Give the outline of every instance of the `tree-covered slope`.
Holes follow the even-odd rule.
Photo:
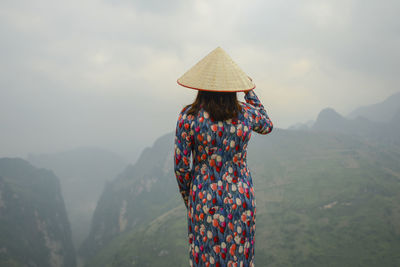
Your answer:
[[[388,149],[348,135],[275,129],[269,136],[253,135],[248,151],[248,161],[254,182],[257,208],[256,217],[256,266],[400,266],[400,234],[400,154],[397,148]],[[178,192],[172,168],[172,137],[164,137],[157,141],[155,146],[145,152],[137,164],[128,172],[130,177],[119,178],[110,185],[99,202],[96,212],[105,214],[94,218],[93,223],[100,226],[96,236],[101,241],[87,261],[87,266],[188,266],[188,244],[186,239],[187,229],[185,208]],[[121,222],[122,211],[129,214],[126,225],[136,220],[136,226],[125,227],[124,231],[118,231],[117,222]],[[147,180],[148,184],[144,195],[132,195],[133,191]],[[127,203],[140,203],[141,208],[131,209]],[[106,240],[101,237],[111,232],[115,233]],[[115,226],[110,228],[106,221],[113,221]]]
[[[23,159],[15,158],[0,158],[0,266],[15,267],[19,266],[62,267],[71,267],[76,266],[75,254],[71,239],[71,231],[58,179],[50,170],[36,168]]]

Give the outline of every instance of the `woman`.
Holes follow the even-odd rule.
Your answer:
[[[262,134],[267,134],[271,132],[273,126],[263,106],[254,92],[255,85],[222,49],[218,47],[177,80],[180,85],[199,90],[194,103],[183,108],[179,115],[176,128],[175,147],[175,172],[179,189],[187,209],[190,266],[254,266],[254,259],[256,204],[251,174],[247,167],[246,156],[247,145],[253,131]],[[237,100],[237,92],[245,92],[245,103]]]

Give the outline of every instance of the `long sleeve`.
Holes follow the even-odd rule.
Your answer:
[[[190,185],[193,178],[191,173],[190,160],[192,151],[193,141],[193,133],[191,129],[191,122],[188,118],[183,109],[179,115],[177,123],[176,130],[174,152],[174,168],[179,190],[182,196],[186,208],[188,208],[188,202],[190,190]]]
[[[246,92],[244,97],[246,102],[252,106],[251,117],[252,115],[253,125],[253,130],[258,133],[261,134],[267,134],[271,132],[273,128],[273,124],[270,119],[264,107],[253,90],[251,90]]]

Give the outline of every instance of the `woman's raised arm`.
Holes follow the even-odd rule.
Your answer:
[[[247,103],[251,105],[252,108],[251,113],[252,118],[251,119],[253,122],[253,131],[254,131],[260,134],[267,134],[271,132],[273,128],[273,124],[269,118],[266,111],[264,107],[261,103],[257,96],[254,92],[254,90],[250,90],[245,92],[245,96],[244,97]]]

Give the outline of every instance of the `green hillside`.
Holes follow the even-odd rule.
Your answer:
[[[400,150],[397,146],[389,149],[346,135],[275,129],[269,136],[253,135],[248,151],[248,160],[255,188],[257,209],[256,218],[256,266],[400,266],[400,194]],[[172,169],[165,180],[167,172],[151,186],[147,190],[148,201],[140,201],[143,211],[150,210],[152,214],[144,216],[138,211],[135,216],[142,219],[140,223],[117,234],[107,242],[97,247],[92,257],[88,258],[87,266],[188,266],[188,244],[186,240],[187,229],[185,208],[176,188],[171,188],[171,181],[175,182]],[[148,157],[158,161],[173,163],[171,151],[160,151],[156,146],[146,152]],[[123,194],[123,190],[116,190],[114,195],[133,202],[141,200],[134,197]],[[140,172],[141,177],[155,177],[158,168],[145,168],[147,173]],[[113,183],[112,188],[121,187],[127,192],[130,185],[120,179]],[[107,201],[100,202],[97,209],[105,209]],[[160,187],[164,189],[162,197],[158,196]],[[132,180],[136,179],[134,170],[130,174]],[[164,149],[173,149],[166,145]],[[164,141],[171,139],[164,137]],[[95,223],[102,225],[101,221]]]

